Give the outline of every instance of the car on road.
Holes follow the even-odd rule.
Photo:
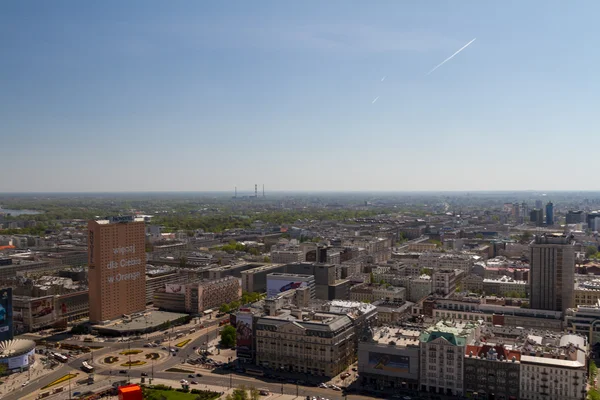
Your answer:
[[[193,374],[189,374],[188,377],[191,378],[195,378],[195,375]]]
[[[353,367],[352,370],[353,371],[357,372],[356,371],[358,370],[357,367]]]
[[[317,386],[320,388],[328,388],[328,385],[324,383],[321,383]]]
[[[27,381],[25,382],[20,386],[24,387],[29,384],[29,381]]]
[[[335,385],[331,385],[331,388],[336,391],[340,391],[343,390],[339,387]]]
[[[128,372],[124,370],[120,370],[119,373],[121,374],[125,374]]]
[[[79,396],[80,394],[81,396],[81,392],[74,392],[73,395],[75,397]]]
[[[194,384],[198,384],[198,382],[193,380],[189,383]]]
[[[198,373],[196,373],[196,377],[202,377],[202,374]]]
[[[148,375],[148,373],[144,372],[142,372],[141,375],[143,377],[147,377]]]
[[[188,381],[184,379],[181,379],[180,382],[181,384],[185,384],[189,382]]]

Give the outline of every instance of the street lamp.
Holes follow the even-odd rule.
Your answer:
[[[130,379],[131,363],[131,342],[128,342],[128,378],[128,383],[130,383]]]

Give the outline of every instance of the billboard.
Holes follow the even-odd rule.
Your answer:
[[[235,318],[237,355],[237,356],[248,357],[252,357],[253,341],[252,322],[253,315],[250,313],[237,313]]]
[[[368,364],[369,368],[377,370],[398,373],[410,373],[410,357],[404,356],[380,353],[373,352],[369,352]]]
[[[165,284],[165,289],[166,293],[178,293],[185,294],[185,286],[180,284]]]
[[[27,366],[33,364],[34,358],[35,350],[28,351],[28,353],[4,359],[3,361],[7,359],[7,369],[12,370],[19,369]]]
[[[30,303],[31,307],[32,325],[35,326],[39,326],[44,324],[51,323],[55,319],[54,298],[53,296],[47,296],[49,297],[38,298]]]
[[[4,289],[0,289],[0,340],[9,340],[13,338],[13,316],[12,293],[12,288],[8,288]]]
[[[308,282],[304,281],[276,280],[278,279],[268,279],[267,284],[267,297],[273,297],[281,293],[289,290],[308,286]]]

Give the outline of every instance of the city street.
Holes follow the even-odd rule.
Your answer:
[[[211,386],[213,390],[226,391],[231,387],[248,386],[267,389],[272,393],[273,398],[282,394],[302,398],[309,396],[318,396],[332,400],[351,399],[372,399],[373,397],[354,394],[344,396],[342,392],[311,386],[305,386],[239,374],[234,372],[227,374],[214,373],[210,370],[184,363],[188,358],[196,354],[194,348],[203,348],[204,344],[217,339],[219,330],[218,321],[213,325],[179,339],[160,345],[171,346],[178,342],[189,338],[193,339],[175,355],[167,357],[152,364],[131,368],[117,366],[111,368],[93,361],[95,381],[92,385],[78,385],[79,377],[71,381],[70,390],[71,394],[99,390],[110,387],[113,382],[127,380],[136,383],[140,382],[141,373],[147,373],[146,384],[149,378],[154,377],[154,383],[165,383],[178,388],[180,379],[194,380],[198,382],[197,388],[201,389],[205,385]],[[35,377],[35,372],[27,387],[16,387],[17,390],[0,397],[4,400],[34,399],[40,394],[39,389],[72,371],[81,372],[80,368],[82,361],[91,359],[98,360],[106,355],[128,349],[138,349],[150,341],[172,337],[171,329],[168,333],[161,332],[135,341],[128,342],[106,341],[93,343],[104,347],[91,353],[74,357],[45,376]],[[63,383],[55,387],[63,387],[65,392],[50,396],[49,400],[64,400],[69,398],[69,383]],[[175,367],[200,373],[202,377],[191,379],[186,372],[166,372],[166,370]],[[196,325],[174,327],[174,331],[189,329]],[[90,344],[72,340],[66,340],[62,342],[84,345]],[[411,398],[427,398],[426,395],[411,394]],[[121,370],[127,371],[127,374],[120,374]]]
[[[24,398],[27,394],[36,392],[46,385],[74,370],[81,372],[81,361],[103,356],[117,350],[122,350],[130,348],[141,348],[149,341],[172,337],[171,330],[167,333],[156,333],[150,337],[128,342],[118,342],[112,341],[96,342],[92,345],[99,345],[104,347],[90,353],[71,358],[67,363],[56,368],[45,376],[36,375],[34,370],[29,383],[25,387],[19,386],[14,388],[15,390],[0,396],[1,399],[16,400]],[[214,325],[206,327],[177,341],[193,338],[191,342],[181,349],[177,355],[168,358],[163,362],[157,365],[162,370],[167,369],[184,361],[194,353],[193,347],[200,347],[205,342],[215,339],[218,335],[218,320],[209,320],[200,323],[205,325],[210,322],[215,321]],[[96,379],[101,380],[101,375],[111,376],[111,369],[105,368],[94,363]],[[142,368],[138,367],[131,369],[131,376],[139,377],[141,372],[152,373],[152,364]],[[20,381],[29,376],[27,371],[13,376],[9,379]],[[183,326],[176,327],[172,330],[178,330],[194,328],[196,324],[190,324]],[[62,343],[85,345],[91,344],[78,341],[66,340]],[[115,367],[112,376],[117,376],[119,370],[128,369]],[[77,391],[85,391],[90,390],[88,386],[81,386],[88,388]],[[59,385],[68,387],[68,383]],[[174,340],[169,345],[174,345],[176,341]],[[71,382],[72,387],[75,382]],[[126,374],[123,379],[127,378]]]

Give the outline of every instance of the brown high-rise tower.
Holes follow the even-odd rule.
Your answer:
[[[123,315],[145,310],[145,294],[146,289],[145,270],[146,263],[145,252],[145,225],[142,218],[124,217],[113,217],[103,220],[93,220],[88,222],[89,307],[90,322],[95,323],[115,319]]]

